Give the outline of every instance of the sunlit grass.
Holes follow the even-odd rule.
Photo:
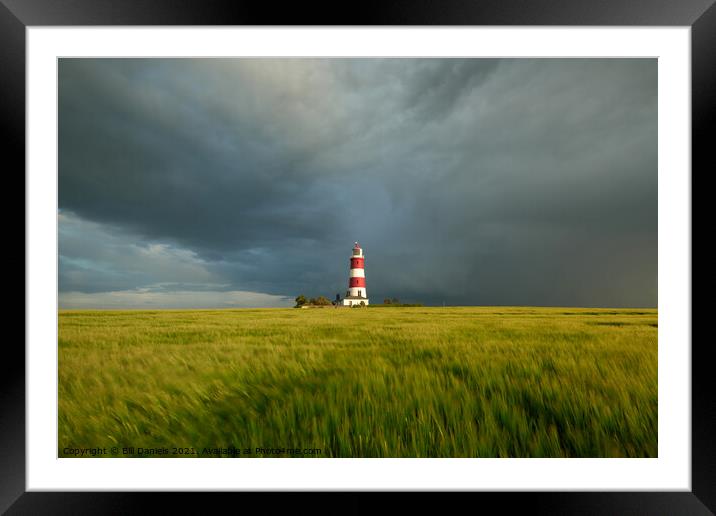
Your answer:
[[[653,309],[607,309],[471,307],[422,308],[360,309],[297,309],[162,311],[60,311],[59,320],[59,456],[66,447],[190,447],[200,451],[205,447],[270,448],[321,448],[321,457],[653,457],[657,455],[657,311]]]

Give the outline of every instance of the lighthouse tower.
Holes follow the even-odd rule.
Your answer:
[[[369,304],[366,291],[366,286],[364,266],[364,257],[362,248],[355,242],[350,260],[350,264],[349,287],[346,296],[343,300],[343,306],[361,305],[361,301],[365,305]]]

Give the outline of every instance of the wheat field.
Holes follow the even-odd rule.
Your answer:
[[[329,309],[258,309],[126,311],[59,311],[58,357],[58,456],[188,457],[657,457],[657,357],[658,315],[656,309],[597,309],[506,307],[438,307]]]

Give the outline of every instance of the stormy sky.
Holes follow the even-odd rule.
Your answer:
[[[657,306],[657,61],[653,59],[59,59],[59,302],[61,308],[221,307],[290,306],[297,294],[332,297],[347,290],[350,250],[355,240],[365,249],[367,291],[372,304],[388,297],[431,305],[504,305],[650,307]]]

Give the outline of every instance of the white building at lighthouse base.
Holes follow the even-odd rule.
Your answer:
[[[367,306],[369,302],[368,298],[364,297],[349,295],[342,299],[343,306],[347,306],[360,305],[362,303]]]

